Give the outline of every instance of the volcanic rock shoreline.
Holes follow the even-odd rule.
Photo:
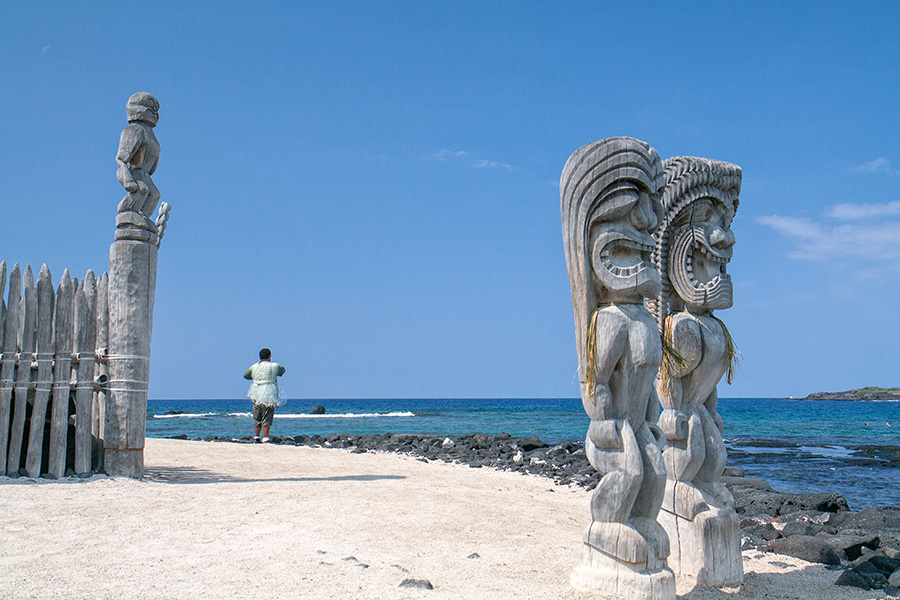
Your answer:
[[[785,400],[811,401],[816,400],[843,401],[871,401],[875,402],[894,401],[900,401],[900,388],[883,388],[870,386],[852,390],[837,392],[817,392],[809,395],[803,398],[785,398]]]
[[[738,467],[727,467],[723,481],[734,496],[736,512],[741,516],[742,550],[757,550],[782,554],[831,566],[838,572],[835,583],[867,589],[883,589],[891,596],[900,596],[900,507],[880,506],[851,512],[845,497],[834,493],[800,494],[774,491],[765,481],[746,476]],[[551,478],[559,485],[573,484],[592,490],[601,478],[587,461],[582,442],[567,442],[552,446],[533,436],[517,438],[507,434],[473,434],[449,437],[408,434],[344,435],[340,434],[286,437],[271,436],[271,444],[347,449],[353,453],[388,452],[410,455],[426,462],[437,460],[465,464],[473,468],[487,467]],[[196,440],[213,442],[255,443],[249,436],[241,438],[207,436]],[[175,435],[170,439],[188,439],[187,435]]]

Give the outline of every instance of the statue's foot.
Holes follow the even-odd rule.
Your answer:
[[[649,565],[664,562],[668,552],[668,541],[664,530],[656,523],[647,519],[634,519],[627,523],[593,521],[583,534],[583,542],[588,546],[618,560],[628,563]]]
[[[692,520],[700,513],[709,509],[707,501],[702,491],[695,486],[687,482],[670,480],[666,481],[666,488],[662,506],[662,510],[675,514],[685,519]]]
[[[668,543],[664,530],[656,523],[647,519],[633,519],[629,523],[593,522],[585,532],[582,562],[573,570],[570,580],[572,586],[580,590],[589,591],[594,599],[615,600],[626,598],[639,598],[643,600],[675,600],[675,579],[666,562]]]
[[[702,493],[708,505],[718,508],[729,509],[734,509],[734,499],[731,493],[722,482],[695,482],[694,484],[698,490]]]
[[[740,585],[743,579],[743,567],[741,549],[740,519],[732,508],[711,508],[699,514],[690,521],[668,511],[660,511],[658,519],[668,534],[671,552],[668,558],[668,565],[675,574],[676,592],[680,595],[685,595],[695,588],[704,588]]]

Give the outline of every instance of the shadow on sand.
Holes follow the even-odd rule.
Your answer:
[[[349,475],[326,477],[295,477],[291,478],[277,477],[266,477],[244,478],[191,467],[149,467],[145,469],[144,480],[162,483],[179,484],[241,483],[271,482],[282,481],[305,482],[334,481],[362,481],[396,480],[407,479],[403,475]]]
[[[867,592],[855,588],[837,587],[833,585],[844,568],[830,568],[820,564],[809,564],[805,566],[792,565],[779,559],[779,554],[758,553],[753,558],[766,562],[769,568],[776,567],[773,571],[759,572],[751,569],[748,573],[746,559],[744,565],[745,571],[743,584],[738,591],[733,588],[729,591],[713,589],[696,589],[689,593],[678,596],[678,600],[709,600],[713,598],[733,598],[737,600],[744,598],[795,598],[799,599],[826,598],[856,598]]]

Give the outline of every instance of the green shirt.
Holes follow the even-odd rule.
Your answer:
[[[243,377],[248,380],[253,380],[252,371],[255,364],[252,365],[244,372]],[[285,372],[285,367],[275,363],[274,366],[276,367],[275,372],[276,376],[282,376]]]

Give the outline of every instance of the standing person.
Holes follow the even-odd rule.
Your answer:
[[[262,431],[262,443],[270,442],[269,433],[274,417],[275,407],[282,406],[285,402],[284,396],[278,385],[277,378],[285,373],[285,367],[271,361],[271,351],[267,348],[262,348],[259,353],[260,361],[248,368],[244,374],[244,378],[253,381],[247,395],[253,402],[253,416],[255,424],[254,441],[260,442],[260,432]]]

